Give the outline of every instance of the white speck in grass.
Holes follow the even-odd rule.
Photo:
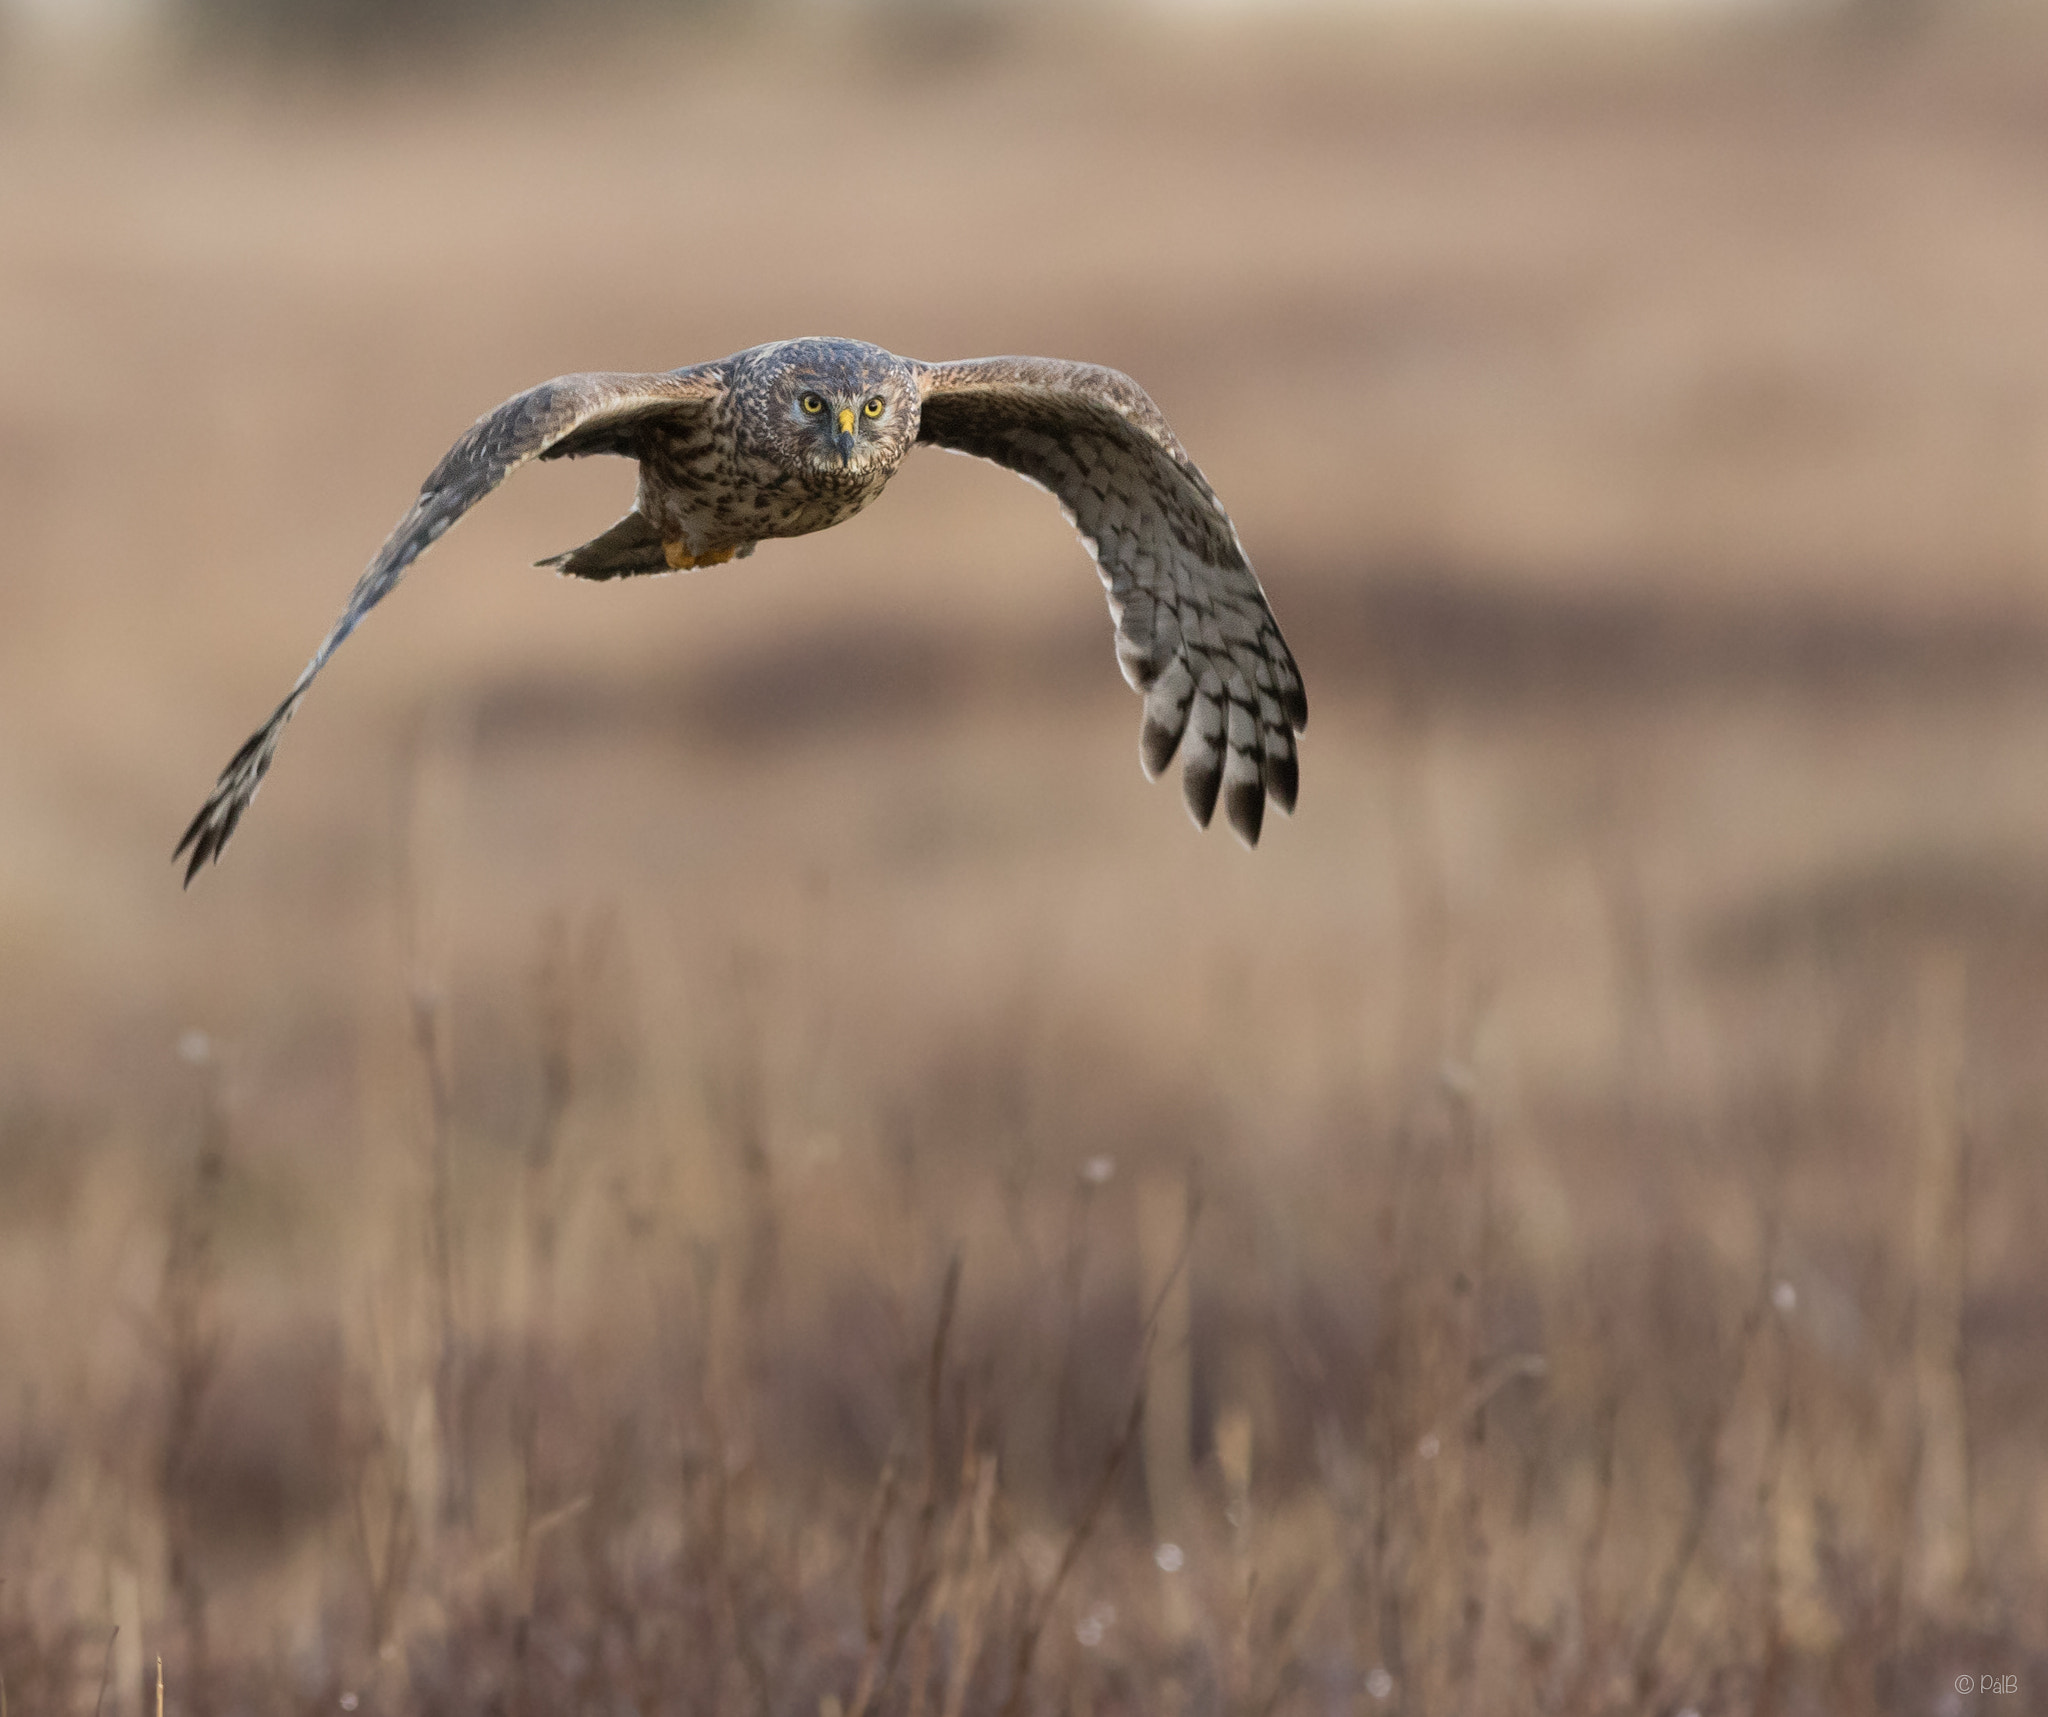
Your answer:
[[[1698,1708],[1689,1706],[1682,1709],[1677,1713],[1675,1717],[1701,1717]]]
[[[342,1710],[348,1712],[353,1712],[357,1710],[359,1703],[359,1695],[353,1691],[347,1691],[340,1694],[339,1703]]]
[[[1788,1315],[1797,1307],[1798,1295],[1795,1286],[1788,1280],[1781,1280],[1773,1286],[1771,1294],[1772,1304],[1779,1313]]]
[[[1106,1184],[1113,1178],[1115,1171],[1115,1158],[1105,1154],[1099,1154],[1087,1158],[1080,1168],[1080,1176],[1084,1183],[1092,1187],[1099,1187]]]
[[[1376,1667],[1367,1673],[1365,1680],[1365,1687],[1368,1694],[1377,1701],[1386,1701],[1391,1695],[1394,1685],[1392,1675],[1383,1667]]]
[[[1155,1549],[1154,1558],[1157,1565],[1162,1571],[1170,1574],[1180,1572],[1184,1565],[1185,1559],[1183,1548],[1174,1542],[1161,1542]]]
[[[1076,1638],[1083,1647],[1092,1649],[1101,1645],[1116,1618],[1115,1606],[1105,1601],[1095,1604],[1076,1626]]]
[[[1434,1432],[1422,1436],[1418,1445],[1418,1455],[1424,1460],[1435,1460],[1441,1452],[1441,1441]]]
[[[190,1066],[205,1066],[213,1057],[213,1047],[210,1039],[206,1033],[197,1029],[187,1029],[178,1039],[176,1050],[179,1060]]]
[[[1051,1579],[1061,1560],[1060,1549],[1047,1538],[1032,1533],[1021,1542],[1019,1552],[1032,1575],[1042,1583]]]

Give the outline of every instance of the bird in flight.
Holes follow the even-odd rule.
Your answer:
[[[1120,669],[1144,699],[1140,761],[1153,780],[1184,747],[1183,792],[1191,816],[1206,828],[1220,795],[1230,824],[1247,846],[1257,844],[1267,797],[1291,813],[1299,782],[1295,735],[1307,722],[1303,681],[1225,510],[1144,389],[1114,370],[1064,360],[1007,356],[928,365],[852,340],[809,338],[762,345],[713,362],[656,374],[588,373],[542,382],[477,420],[446,454],[355,586],[345,610],[281,704],[234,756],[176,847],[187,882],[224,849],[270,766],[282,731],[325,662],[425,549],[516,468],[529,460],[616,453],[639,462],[636,507],[591,542],[537,564],[594,581],[709,566],[750,555],[762,540],[819,531],[849,518],[877,497],[916,443],[994,460],[1053,493],[1094,558],[1107,593]]]

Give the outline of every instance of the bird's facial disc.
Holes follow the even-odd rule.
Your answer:
[[[889,421],[891,405],[887,394],[873,389],[852,390],[821,380],[798,386],[791,397],[790,414],[820,463],[843,468],[857,463],[871,449],[876,433]]]

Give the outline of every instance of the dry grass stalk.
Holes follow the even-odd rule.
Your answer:
[[[972,1675],[980,1656],[983,1636],[996,1585],[990,1550],[990,1516],[996,1489],[998,1467],[994,1456],[969,1449],[969,1478],[965,1488],[970,1496],[965,1570],[955,1583],[952,1608],[956,1629],[941,1717],[962,1717]]]
[[[1460,1610],[1448,1647],[1448,1668],[1454,1709],[1470,1709],[1487,1609],[1490,1548],[1485,1525],[1487,1411],[1496,1390],[1521,1372],[1509,1371],[1490,1387],[1482,1372],[1484,1335],[1481,1321],[1489,1283],[1492,1194],[1491,1152],[1468,1079],[1445,1080],[1451,1118],[1453,1159],[1464,1205],[1462,1293],[1455,1304],[1456,1340],[1470,1388],[1458,1411],[1458,1424],[1437,1435],[1440,1448],[1455,1434],[1462,1438],[1459,1479],[1464,1491],[1459,1552],[1463,1567]]]
[[[1063,1483],[1068,1479],[1076,1373],[1079,1360],[1083,1288],[1093,1230],[1091,1219],[1100,1190],[1113,1172],[1113,1164],[1107,1157],[1086,1162],[1073,1179],[1066,1215],[1066,1240],[1062,1261],[1059,1293],[1061,1340],[1055,1375],[1054,1402],[1049,1440],[1051,1477]]]
[[[1188,1537],[1193,1479],[1191,1457],[1193,1371],[1189,1211],[1200,1202],[1193,1166],[1184,1174],[1153,1173],[1140,1178],[1135,1199],[1142,1292],[1160,1308],[1156,1337],[1148,1344],[1147,1409],[1143,1426],[1143,1469],[1154,1543],[1183,1545]],[[1159,1603],[1165,1637],[1176,1643],[1189,1637],[1194,1621],[1187,1585],[1176,1570],[1162,1572]]]
[[[846,1717],[864,1717],[873,1700],[888,1690],[904,1647],[915,1629],[924,1638],[922,1624],[939,1570],[931,1552],[940,1496],[940,1422],[947,1347],[957,1307],[962,1258],[956,1251],[948,1263],[925,1370],[923,1476],[903,1583],[885,1627],[883,1620],[886,1534],[894,1497],[894,1459],[887,1464],[871,1518],[863,1560],[863,1599],[867,1629],[867,1650]],[[913,1679],[911,1698],[920,1707],[924,1696],[922,1679]],[[915,1672],[918,1677],[929,1676],[928,1658]]]
[[[1230,1665],[1233,1680],[1240,1691],[1250,1686],[1253,1670],[1253,1606],[1257,1584],[1257,1570],[1253,1556],[1253,1530],[1251,1490],[1254,1428],[1250,1412],[1241,1404],[1233,1403],[1218,1411],[1212,1432],[1216,1464],[1224,1483],[1225,1517],[1229,1532],[1233,1598],[1238,1612],[1231,1632]]]
[[[899,1479],[899,1454],[893,1446],[884,1462],[869,1509],[859,1562],[861,1602],[867,1648],[851,1700],[851,1712],[863,1712],[873,1697],[885,1647],[885,1616],[888,1528],[893,1515]]]
[[[195,1711],[207,1712],[211,1693],[205,1586],[200,1563],[199,1472],[204,1450],[200,1413],[219,1364],[221,1342],[214,1311],[216,1229],[226,1165],[227,1127],[217,1061],[209,1054],[201,1058],[201,1113],[191,1178],[174,1206],[158,1298],[157,1334],[170,1380],[159,1451],[158,1482],[162,1511],[166,1578],[184,1638],[188,1695]]]
[[[1677,1610],[1680,1591],[1695,1562],[1715,1504],[1725,1487],[1724,1441],[1772,1306],[1774,1247],[1768,1243],[1763,1247],[1765,1267],[1739,1327],[1731,1360],[1687,1455],[1687,1505],[1676,1540],[1653,1587],[1653,1595],[1632,1649],[1621,1704],[1647,1705],[1657,1688],[1660,1653]]]
[[[369,1608],[369,1641],[372,1657],[379,1655],[393,1634],[398,1608],[408,1586],[420,1540],[407,1477],[404,1445],[386,1436],[380,1426],[371,1448],[360,1457],[351,1490],[354,1549]]]
[[[104,1709],[104,1702],[112,1671],[115,1642],[119,1632],[118,1626],[109,1636],[104,1656],[99,1686],[95,1700],[94,1717],[100,1717]],[[5,1708],[4,1677],[0,1677],[0,1717],[6,1717]]]
[[[1047,1582],[1027,1608],[1013,1655],[1011,1685],[1001,1710],[1003,1717],[1019,1717],[1028,1694],[1032,1667],[1044,1629],[1063,1586],[1095,1530],[1145,1418],[1153,1346],[1157,1339],[1164,1306],[1190,1256],[1201,1207],[1191,1180],[1180,1247],[1171,1269],[1152,1300],[1141,1328],[1140,1348],[1130,1404],[1108,1449],[1094,1485],[1084,1501]]]
[[[425,1249],[431,1292],[433,1457],[419,1476],[436,1484],[430,1512],[420,1526],[431,1533],[473,1527],[475,1506],[469,1395],[471,1378],[459,1307],[454,1150],[455,1107],[443,972],[450,903],[439,886],[440,865],[461,821],[467,745],[464,714],[456,707],[441,704],[416,723],[407,741],[403,799],[399,813],[396,901],[405,942],[407,1026],[427,1095]]]
[[[1546,1683],[1544,1709],[1553,1713],[1582,1711],[1593,1706],[1601,1655],[1587,1636],[1587,1619],[1602,1614],[1600,1570],[1613,1519],[1618,1429],[1622,1401],[1620,1383],[1610,1378],[1602,1381],[1590,1424],[1592,1505],[1589,1519],[1574,1549],[1572,1585],[1573,1611],[1579,1622],[1570,1648]]]
[[[1919,975],[1919,1005],[1916,1175],[1912,1219],[1912,1255],[1915,1273],[1912,1368],[1917,1430],[1917,1454],[1913,1493],[1913,1542],[1909,1595],[1916,1608],[1933,1619],[1957,1619],[1973,1566],[1968,1432],[1963,1374],[1963,1313],[1966,1267],[1962,1240],[1966,1138],[1961,1109],[1966,1042],[1967,972],[1953,950],[1927,955]]]
[[[408,995],[414,1046],[425,1076],[429,1099],[427,1245],[432,1301],[435,1359],[432,1384],[441,1486],[436,1508],[439,1526],[469,1526],[473,1515],[467,1408],[467,1379],[457,1305],[454,1221],[453,1102],[448,1073],[442,999],[438,992],[416,976]]]
[[[740,1671],[756,1717],[770,1717],[774,1707],[769,1672],[754,1632],[743,1568],[733,1546],[731,1451],[724,1417],[723,1390],[707,1377],[700,1378],[699,1398],[706,1425],[708,1456],[704,1463],[707,1497],[703,1527],[716,1596],[716,1613]],[[700,1288],[709,1303],[719,1267],[715,1261],[698,1261]]]
[[[731,1484],[721,1455],[713,1464],[712,1511],[709,1525],[713,1562],[717,1572],[721,1611],[735,1658],[739,1666],[757,1717],[771,1717],[774,1707],[771,1676],[754,1632],[740,1563],[734,1554],[731,1536]]]
[[[522,1616],[531,1614],[535,1574],[539,1420],[544,1381],[544,1355],[555,1329],[555,1280],[559,1230],[559,1198],[553,1182],[559,1136],[574,1090],[573,1032],[574,1002],[565,926],[558,915],[545,928],[536,984],[541,1090],[532,1133],[522,1167],[524,1305],[520,1308],[521,1346],[514,1415],[514,1445],[519,1477],[515,1555],[518,1606]]]
[[[1781,1696],[1786,1656],[1784,1617],[1786,1538],[1778,1514],[1792,1418],[1792,1353],[1783,1318],[1772,1320],[1771,1348],[1775,1357],[1767,1434],[1756,1491],[1755,1531],[1762,1550],[1756,1621],[1758,1637],[1758,1685],[1754,1717],[1775,1717]]]

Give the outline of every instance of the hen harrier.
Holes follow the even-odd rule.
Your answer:
[[[804,339],[759,346],[722,360],[659,374],[574,374],[540,384],[479,419],[448,452],[356,585],[345,610],[280,706],[237,752],[175,849],[190,879],[224,848],[269,768],[282,731],[322,666],[418,556],[515,468],[529,460],[618,453],[640,462],[636,508],[590,543],[537,564],[597,580],[718,564],[750,555],[761,540],[819,531],[849,518],[878,496],[915,442],[988,458],[1052,492],[1095,559],[1107,593],[1123,675],[1145,697],[1140,756],[1148,779],[1161,774],[1185,736],[1184,799],[1197,824],[1208,826],[1220,791],[1230,824],[1248,846],[1257,843],[1267,796],[1291,813],[1298,793],[1295,734],[1307,721],[1302,681],[1226,512],[1147,394],[1121,372],[1073,362],[1017,356],[927,365],[854,340]]]

